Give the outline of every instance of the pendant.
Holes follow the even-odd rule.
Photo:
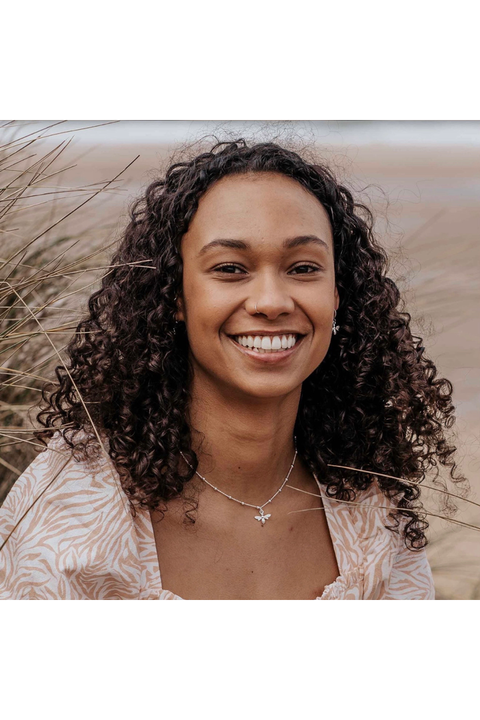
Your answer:
[[[255,519],[260,522],[261,522],[262,528],[267,520],[271,517],[271,514],[265,514],[263,510],[263,508],[258,508],[260,515],[255,516]]]

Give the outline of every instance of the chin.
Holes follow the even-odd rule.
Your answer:
[[[284,385],[264,383],[253,383],[250,384],[230,386],[233,394],[237,397],[241,397],[242,396],[259,399],[280,399],[289,396],[294,392],[301,389],[301,384],[292,384]]]

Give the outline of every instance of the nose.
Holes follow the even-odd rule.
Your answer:
[[[289,314],[293,312],[295,308],[294,300],[288,292],[284,284],[280,278],[269,275],[258,279],[254,286],[252,286],[252,292],[246,304],[247,312],[252,315],[261,314],[271,320],[275,319],[282,314]]]

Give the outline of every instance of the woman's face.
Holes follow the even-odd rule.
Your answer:
[[[230,394],[262,398],[285,396],[297,389],[325,358],[331,339],[333,315],[339,301],[335,283],[332,233],[327,213],[317,199],[294,180],[275,172],[223,178],[212,186],[202,198],[181,245],[183,265],[183,297],[180,301],[177,319],[185,321],[196,383],[203,380]]]

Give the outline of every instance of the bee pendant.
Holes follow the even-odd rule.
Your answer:
[[[255,519],[260,522],[261,522],[262,528],[267,520],[271,517],[271,514],[265,514],[262,508],[259,508],[260,515],[255,516]]]

